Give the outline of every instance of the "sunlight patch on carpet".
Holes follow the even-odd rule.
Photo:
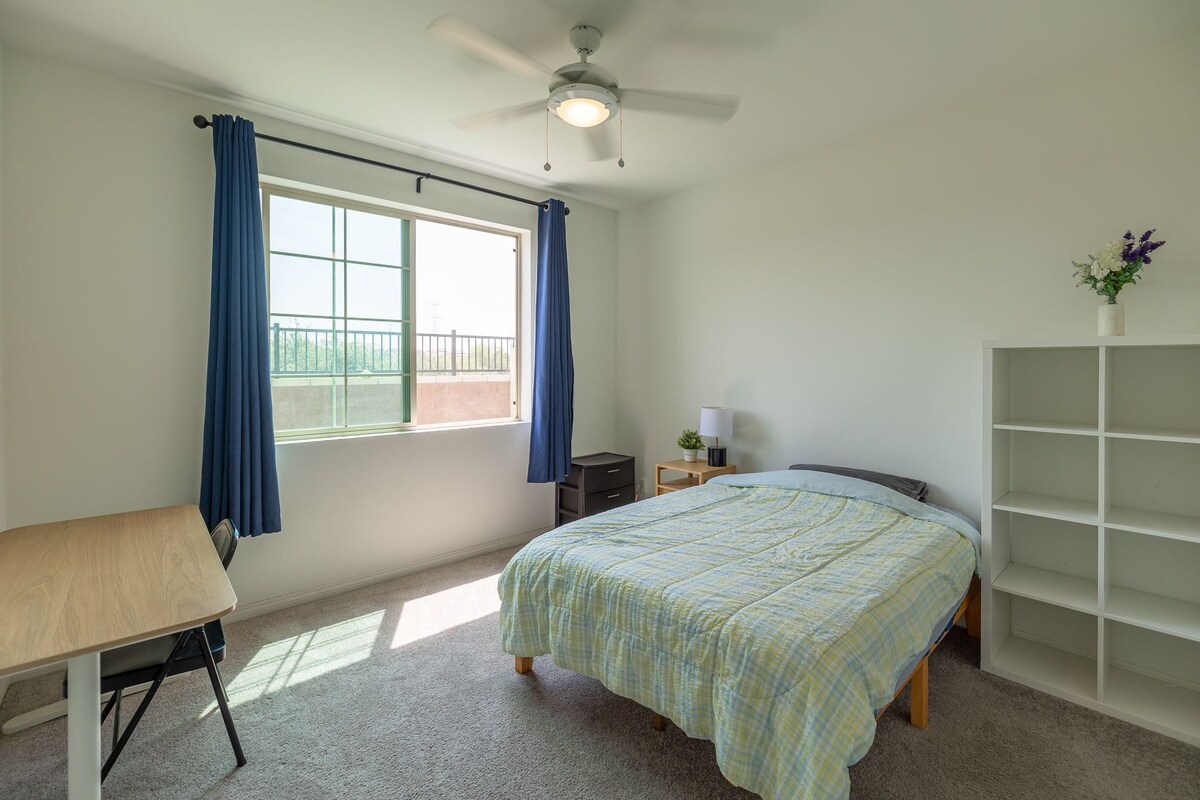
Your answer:
[[[427,637],[499,612],[500,602],[497,586],[499,573],[484,578],[421,597],[406,601],[403,605],[391,647],[395,649]]]
[[[261,648],[226,686],[231,706],[236,706],[364,660],[370,656],[384,619],[385,609],[373,612],[276,641]],[[215,700],[201,715],[205,716],[216,710]]]

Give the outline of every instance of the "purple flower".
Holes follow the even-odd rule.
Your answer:
[[[1139,237],[1134,237],[1131,231],[1127,231],[1124,237],[1125,243],[1121,254],[1126,263],[1132,264],[1137,262],[1152,263],[1148,255],[1165,244],[1165,240],[1156,242],[1149,240],[1156,229],[1152,229],[1145,232]]]

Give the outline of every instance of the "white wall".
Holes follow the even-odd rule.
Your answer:
[[[0,529],[6,529],[7,511],[6,443],[3,421],[3,388],[5,376],[4,363],[4,328],[3,323],[4,265],[3,172],[3,133],[4,113],[2,100],[0,102]],[[4,48],[0,45],[0,99],[3,95],[3,74]],[[0,701],[3,697],[4,689],[0,680]]]
[[[1071,263],[1131,228],[1157,227],[1169,242],[1147,269],[1145,282],[1124,292],[1130,333],[1200,332],[1200,108],[1200,49],[1190,42],[1180,47],[1141,47],[1129,58],[971,102],[619,213],[618,346],[618,446],[637,455],[644,475],[656,460],[678,457],[673,441],[683,426],[696,427],[700,405],[721,404],[737,409],[729,454],[743,471],[781,468],[798,461],[847,464],[921,477],[932,483],[934,500],[951,502],[978,519],[980,504],[981,339],[1094,334],[1097,297],[1074,285]],[[804,125],[802,112],[789,124]]]
[[[198,500],[208,319],[213,177],[210,134],[193,128],[192,115],[226,111],[205,100],[9,48],[3,56],[4,294],[4,429],[8,432],[9,526]],[[368,579],[475,549],[489,548],[553,524],[553,488],[525,484],[529,425],[517,425],[280,445],[277,449],[285,531],[245,543],[231,571],[241,605],[262,608],[323,588]],[[611,449],[614,435],[615,213],[572,199],[568,225],[577,383],[575,451]],[[417,196],[409,177],[263,142],[259,148],[261,173],[529,229],[536,228],[535,209],[434,183]],[[545,194],[251,114],[258,130],[470,180],[536,199]]]

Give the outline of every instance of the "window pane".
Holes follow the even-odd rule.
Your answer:
[[[516,237],[421,220],[416,223],[418,316],[421,332],[471,334],[513,337],[516,329]]]
[[[341,314],[341,264],[336,262],[271,254],[270,263],[270,310],[276,314],[328,316]]]
[[[342,339],[340,322],[334,319],[319,320],[281,316],[272,316],[269,345],[275,430],[280,433],[299,430],[328,428],[341,424],[341,408],[344,404],[339,351]]]
[[[401,375],[352,375],[347,379],[346,394],[346,407],[347,426],[388,425],[409,421],[406,395],[409,378]]]
[[[511,236],[421,220],[416,221],[417,269],[417,374],[415,420],[420,425],[511,418],[516,414],[516,238]]]
[[[341,257],[341,238],[342,212],[332,206],[288,197],[272,195],[270,201],[270,247],[273,252],[286,252],[329,257]]]
[[[415,422],[422,425],[504,419],[515,417],[515,397],[511,375],[460,374],[455,376],[418,373],[415,402]]]
[[[335,374],[341,372],[341,357],[340,352],[342,323],[335,318],[317,319],[273,315],[271,319],[270,340],[270,359],[272,375],[319,374]]]
[[[346,345],[347,373],[351,375],[365,375],[398,374],[410,372],[408,352],[404,339],[408,324],[349,319]]]
[[[405,320],[408,301],[406,289],[410,279],[408,271],[394,268],[349,264],[347,268],[347,316],[397,320]]]
[[[408,393],[411,379],[408,350],[405,339],[410,327],[407,323],[391,323],[351,319],[348,324],[346,349],[348,362],[348,374],[346,386],[346,424],[350,426],[362,426],[407,423],[411,421],[410,403]]]
[[[404,220],[393,217],[353,210],[347,210],[347,256],[349,260],[400,266],[405,264],[404,255]]]

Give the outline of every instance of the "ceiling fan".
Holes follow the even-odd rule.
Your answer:
[[[459,16],[450,14],[435,19],[425,31],[430,37],[475,56],[513,74],[544,81],[547,86],[548,97],[513,106],[483,112],[454,120],[458,127],[468,129],[548,112],[570,125],[588,131],[587,141],[594,160],[612,159],[616,145],[604,124],[625,110],[654,112],[721,122],[728,121],[736,111],[741,98],[731,95],[622,88],[609,72],[587,60],[600,48],[602,32],[591,25],[577,25],[569,31],[570,46],[578,53],[579,61],[554,70]],[[620,167],[625,166],[623,157],[617,162]],[[543,169],[551,169],[548,160]]]

